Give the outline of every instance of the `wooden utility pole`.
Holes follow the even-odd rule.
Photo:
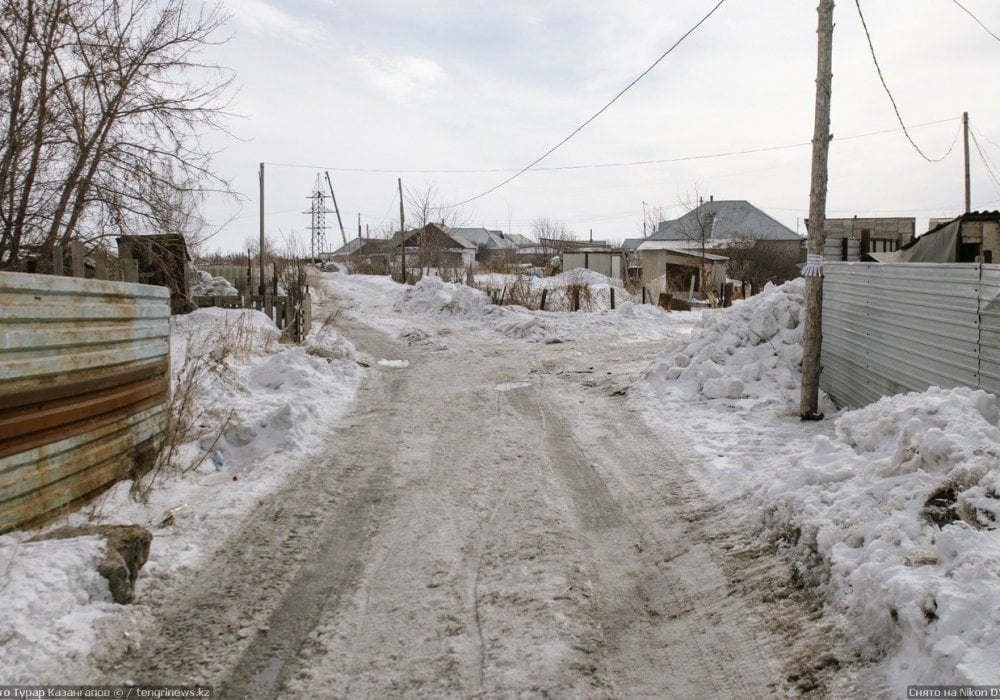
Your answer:
[[[818,49],[814,127],[807,249],[807,263],[804,270],[805,282],[805,321],[803,335],[803,347],[800,416],[803,420],[820,420],[824,416],[818,412],[818,400],[822,333],[822,270],[825,239],[826,198],[827,194],[832,80],[832,53],[834,0],[820,0],[818,8]]]
[[[964,144],[964,195],[965,213],[971,213],[971,188],[970,165],[969,136],[969,120],[968,113],[964,112],[962,116]]]
[[[264,168],[265,164],[262,161],[259,165],[259,278],[258,293],[262,298],[265,293],[264,268],[265,234],[264,214],[265,210],[264,197],[265,191],[265,181]]]
[[[401,178],[398,178],[398,182],[400,206],[400,234],[401,272],[401,283],[406,283],[406,268],[405,245],[404,201],[401,182]]]

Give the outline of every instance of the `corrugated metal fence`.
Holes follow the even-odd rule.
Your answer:
[[[968,386],[1000,394],[1000,265],[911,263],[889,264],[865,263],[827,263],[824,270],[822,368],[821,387],[839,404],[858,408],[889,394],[923,390],[931,386],[951,387]]]
[[[114,483],[150,457],[166,422],[169,393],[169,289],[159,287],[99,280],[0,272],[0,532],[49,519]]]

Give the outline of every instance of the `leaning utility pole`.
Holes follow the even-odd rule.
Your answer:
[[[401,264],[401,283],[406,284],[406,269],[405,246],[404,204],[402,187],[401,182],[401,178],[398,178],[398,183],[400,203],[400,242]]]
[[[824,416],[818,412],[818,401],[822,332],[822,273],[825,236],[826,200],[827,191],[832,79],[832,52],[834,0],[820,0],[818,8],[818,49],[813,147],[807,247],[807,263],[803,272],[805,279],[805,321],[803,335],[803,348],[800,411],[802,420],[820,420]]]
[[[964,112],[962,118],[964,142],[964,193],[965,213],[971,213],[971,188],[970,165],[969,138],[969,120],[968,113]]]

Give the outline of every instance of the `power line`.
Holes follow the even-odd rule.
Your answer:
[[[990,177],[997,193],[1000,194],[1000,180],[995,172],[996,166],[988,157],[984,151],[974,131],[970,132],[975,147],[981,158],[986,170]]]
[[[986,26],[977,16],[964,6],[957,0],[952,0],[956,6],[957,6],[967,14],[983,28],[988,33],[996,40],[1000,41],[1000,37]]]
[[[615,103],[621,97],[647,75],[665,58],[670,54],[690,35],[706,21],[721,7],[725,0],[719,0],[715,6],[691,28],[686,32],[665,52],[658,58],[644,71],[619,92],[606,104],[558,143],[532,162],[495,186],[475,196],[455,204],[447,205],[441,208],[452,208],[464,205],[483,197],[493,192],[507,184],[529,170],[554,152],[581,131]]]
[[[921,157],[932,163],[941,162],[950,155],[956,143],[954,141],[944,155],[939,158],[934,159],[926,155],[916,143],[909,133],[901,115],[895,100],[887,84],[878,61],[871,36],[861,8],[860,0],[855,0],[856,5],[867,40],[872,58],[880,81],[891,103],[898,121],[907,139]]]
[[[747,149],[662,159],[654,159],[541,167],[531,168],[535,172],[564,171],[654,165],[763,153],[812,146],[810,141]],[[515,172],[521,172],[516,168],[444,169],[420,169],[356,168],[319,165],[267,162],[266,165],[281,167],[375,174],[481,174]],[[839,142],[900,132],[901,128],[894,128],[841,137],[834,137],[833,142]],[[919,123],[904,128],[914,129],[961,120],[958,116],[951,118]]]

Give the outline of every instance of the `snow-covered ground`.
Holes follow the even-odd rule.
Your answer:
[[[795,281],[724,310],[672,313],[635,303],[619,287],[614,311],[599,305],[593,312],[538,312],[515,306],[496,307],[483,292],[429,277],[403,288],[383,278],[329,274],[323,283],[351,302],[355,319],[413,342],[449,344],[448,335],[429,335],[412,318],[446,319],[474,333],[530,343],[575,343],[584,338],[649,339],[662,337],[665,324],[678,337],[654,358],[630,398],[657,430],[675,436],[697,460],[692,476],[726,508],[754,528],[760,538],[787,550],[796,558],[799,579],[823,598],[825,617],[849,636],[859,661],[873,663],[894,691],[911,684],[1000,684],[1000,533],[1000,418],[995,397],[962,388],[887,398],[861,410],[839,412],[825,401],[826,422],[802,423],[797,418],[802,282]],[[190,577],[265,494],[275,490],[309,452],[321,447],[325,429],[348,408],[361,378],[357,360],[392,370],[407,367],[404,358],[361,358],[337,329],[335,313],[327,324],[320,317],[303,347],[282,346],[268,320],[255,313],[205,310],[175,321],[172,343],[173,369],[180,376],[188,356],[217,359],[199,380],[199,403],[206,425],[226,424],[224,432],[202,435],[181,450],[174,470],[160,475],[147,503],[133,501],[126,483],[57,525],[89,521],[141,523],[154,531],[154,547],[139,584],[139,594]],[[93,566],[103,546],[96,539],[26,543],[29,532],[0,536],[0,683],[84,682],[92,676],[91,650],[109,633],[127,634],[135,619],[129,608],[115,605]],[[588,279],[592,288],[612,286],[612,281]]]

